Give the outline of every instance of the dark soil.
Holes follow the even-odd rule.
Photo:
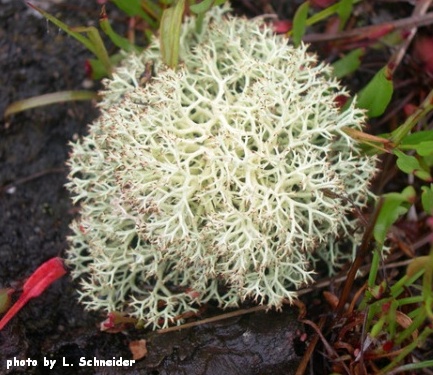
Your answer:
[[[191,374],[293,374],[301,354],[295,344],[298,340],[300,325],[291,313],[256,313],[214,324],[209,324],[183,331],[161,335],[144,331],[131,330],[115,334],[100,332],[99,323],[106,318],[102,315],[86,313],[77,301],[77,293],[69,277],[65,277],[51,285],[40,297],[30,301],[9,323],[0,333],[0,374]],[[19,292],[23,282],[41,264],[53,256],[63,256],[67,247],[68,226],[76,212],[64,187],[67,172],[65,165],[69,150],[68,142],[86,132],[86,126],[98,114],[93,102],[75,102],[26,111],[0,123],[0,287],[13,287]],[[65,90],[81,89],[85,79],[84,62],[90,55],[76,42],[30,10],[23,2],[16,0],[0,0],[0,115],[7,105],[17,100],[41,94]],[[96,2],[81,0],[50,6],[48,11],[71,25],[85,25],[92,20],[97,22],[99,10]],[[131,367],[78,367],[79,357],[93,359],[132,358],[128,343],[139,338],[147,341],[148,356]],[[31,360],[38,365],[12,366],[7,370],[7,360]],[[43,358],[57,361],[53,370],[43,366]],[[71,366],[62,365],[63,361]]]

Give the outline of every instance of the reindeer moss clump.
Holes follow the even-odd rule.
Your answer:
[[[351,251],[359,239],[358,222],[349,215],[353,209],[346,199],[362,210],[370,195],[368,185],[375,171],[374,159],[361,153],[354,141],[346,135],[344,128],[362,130],[363,113],[352,105],[342,113],[336,98],[347,93],[332,76],[330,67],[306,52],[305,45],[295,49],[260,22],[225,15],[225,10],[215,8],[205,19],[201,34],[196,33],[194,19],[187,20],[182,31],[180,51],[181,66],[174,72],[161,63],[160,46],[157,40],[142,54],[129,56],[111,79],[105,82],[100,116],[90,127],[88,135],[71,147],[69,186],[81,208],[81,216],[73,223],[68,256],[73,276],[81,281],[81,300],[88,308],[123,312],[140,319],[152,327],[166,326],[177,316],[194,309],[210,300],[216,301],[222,308],[236,306],[247,297],[271,307],[280,307],[284,299],[294,299],[297,288],[311,282],[317,260],[323,259],[331,270],[352,256]],[[143,81],[151,69],[154,77]]]

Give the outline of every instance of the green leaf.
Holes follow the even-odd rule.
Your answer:
[[[170,68],[174,68],[178,65],[179,52],[180,34],[182,21],[182,17],[184,10],[185,0],[178,0],[174,6],[166,9],[163,13],[160,26],[161,50],[163,60]]]
[[[404,137],[401,142],[401,145],[415,145],[425,141],[433,141],[433,133],[432,129],[427,131],[417,131]]]
[[[140,14],[142,10],[141,5],[141,0],[111,0],[116,6],[129,16],[135,16],[140,15]]]
[[[197,14],[201,14],[204,13],[209,10],[212,6],[214,2],[214,0],[204,0],[197,4],[190,5],[190,9],[193,13]]]
[[[358,97],[357,106],[360,108],[366,109],[368,117],[377,117],[383,114],[391,99],[393,92],[393,84],[391,71],[387,65],[379,71],[376,74],[363,90],[359,93]]]
[[[99,31],[95,27],[91,26],[92,27],[75,27],[70,30],[81,33],[86,33],[89,41],[94,47],[94,53],[98,59],[104,67],[106,71],[108,76],[110,76],[113,68],[107,51],[101,37]]]
[[[377,219],[373,232],[375,240],[380,243],[383,244],[389,229],[396,221],[399,217],[407,212],[410,206],[414,201],[416,197],[415,189],[411,186],[407,186],[401,193],[390,193],[383,196],[384,199],[382,207]]]
[[[338,60],[332,64],[333,68],[333,74],[336,78],[340,79],[352,73],[358,69],[361,63],[361,58],[365,53],[365,48],[359,48],[352,51],[342,58]]]
[[[145,0],[111,0],[115,5],[130,17],[137,16],[141,17],[144,20],[153,28],[156,28],[157,25],[154,19],[147,14],[147,13],[142,10],[148,8],[147,3],[151,3],[151,1]],[[142,8],[142,3],[143,1],[145,4]]]
[[[399,169],[406,173],[412,173],[416,170],[421,169],[421,166],[419,162],[415,157],[408,155],[407,155],[399,150],[395,149],[394,153],[397,157],[397,165]]]
[[[90,65],[91,69],[91,78],[95,80],[98,80],[107,76],[107,73],[105,69],[103,64],[97,59],[89,59],[87,60]],[[115,66],[119,64],[124,57],[125,56],[119,53],[117,53],[110,56],[110,61],[113,66]]]
[[[94,27],[78,27],[72,28],[62,22],[53,16],[41,9],[29,3],[29,6],[36,10],[51,22],[67,33],[69,35],[77,40],[81,43],[97,57],[101,62],[106,72],[105,75],[111,75],[112,68],[109,57],[104,44],[99,34],[98,30]],[[87,37],[82,35],[81,33],[86,33]]]
[[[309,8],[309,1],[307,1],[298,7],[293,19],[292,38],[294,45],[298,47],[301,42],[302,38],[305,33],[306,29],[306,24]]]
[[[99,24],[102,30],[110,39],[117,47],[127,52],[138,52],[142,49],[131,43],[128,39],[123,37],[114,31],[112,28],[105,12],[103,9],[101,16],[99,20]]]
[[[384,317],[383,315],[372,327],[369,334],[371,337],[376,338],[379,334],[383,334],[384,329],[383,327],[385,323],[386,319],[385,315]]]
[[[394,149],[394,153],[397,157],[396,163],[399,169],[408,174],[413,174],[419,178],[428,181],[432,180],[429,170],[423,167],[420,162],[415,156],[407,155],[398,149]]]
[[[433,141],[428,141],[426,142],[421,142],[415,149],[419,156],[426,156],[433,155]]]
[[[433,131],[419,131],[413,134],[407,136],[401,141],[400,148],[404,150],[414,150],[421,156],[426,156],[433,155]]]
[[[431,184],[430,187],[424,186],[421,187],[422,191],[421,199],[422,205],[423,208],[426,213],[431,216],[433,215],[433,184]]]
[[[408,134],[418,125],[421,120],[426,118],[429,113],[433,110],[433,91],[432,89],[419,106],[406,120],[406,121],[391,133],[390,140],[397,146],[405,139],[412,137],[415,137],[416,132],[412,135]],[[433,140],[433,139],[429,138],[424,140]]]
[[[353,0],[341,0],[338,4],[337,12],[339,16],[340,20],[340,22],[339,29],[342,30],[347,22],[351,14],[353,6]]]
[[[32,4],[28,3],[28,5],[34,9],[51,22],[69,35],[77,40],[81,43],[89,50],[96,55],[96,52],[95,47],[89,40],[89,39],[77,32],[74,32],[70,27],[59,20],[50,14]]]
[[[0,314],[2,314],[4,313],[10,308],[11,304],[11,295],[14,290],[9,288],[4,288],[6,289],[0,289]]]
[[[154,2],[153,0],[142,0],[141,3],[141,7],[145,13],[151,17],[159,22],[159,19],[160,21],[162,15],[163,9],[161,1]]]

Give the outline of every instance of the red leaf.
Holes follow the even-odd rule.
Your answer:
[[[409,103],[405,105],[404,104],[403,110],[406,117],[408,117],[414,113],[418,108],[418,106],[414,104]]]
[[[394,342],[392,341],[386,341],[383,345],[382,347],[385,352],[389,352],[393,349],[394,345]]]
[[[24,284],[23,288],[23,292],[17,301],[8,311],[3,317],[0,322],[0,331],[8,323],[11,318],[17,314],[20,310],[29,300],[38,296],[50,285],[59,278],[66,274],[66,271],[63,265],[63,260],[58,257],[50,259],[37,268]]]
[[[84,69],[86,77],[91,79],[93,71],[93,70],[92,66],[89,60],[86,60],[84,64]]]
[[[146,340],[142,339],[141,340],[131,341],[129,344],[129,348],[132,354],[133,359],[135,360],[139,360],[145,357],[148,353],[147,347],[146,344]]]
[[[321,8],[325,8],[330,6],[336,2],[336,0],[311,0],[310,4],[314,7]]]
[[[433,73],[433,37],[428,37],[423,36],[417,38],[414,45],[415,55],[419,60],[421,64],[425,71],[431,74]]]
[[[292,29],[292,22],[288,20],[275,20],[273,23],[273,29],[275,33],[279,34],[286,33]]]
[[[100,330],[110,333],[117,333],[122,331],[126,329],[127,324],[135,324],[139,321],[135,318],[125,316],[121,313],[117,312],[111,312],[107,315],[107,319],[103,321],[100,325]]]
[[[348,100],[348,99],[347,95],[338,95],[334,100],[338,107],[339,108],[343,108],[346,103]]]

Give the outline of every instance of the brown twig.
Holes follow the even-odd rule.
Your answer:
[[[303,375],[316,345],[317,345],[318,339],[320,338],[329,357],[330,357],[334,360],[338,358],[338,354],[335,350],[329,343],[323,335],[322,330],[326,322],[326,318],[322,317],[318,326],[313,322],[309,320],[301,320],[301,322],[310,326],[315,330],[316,334],[312,341],[313,345],[310,343],[309,347],[307,348],[307,352],[305,353],[301,363],[298,367],[295,375]],[[341,364],[349,375],[350,370],[343,361]]]
[[[359,248],[355,259],[348,273],[346,281],[344,285],[343,290],[339,299],[339,302],[336,308],[336,312],[338,317],[342,316],[344,307],[349,297],[350,292],[352,288],[357,273],[365,259],[370,250],[370,243],[373,237],[373,230],[380,211],[383,204],[383,198],[378,203],[372,216],[365,231],[361,244]]]
[[[319,289],[323,289],[327,287],[332,284],[341,283],[347,281],[347,276],[346,274],[342,276],[324,279],[317,281],[313,286],[303,288],[297,291],[297,295],[300,296],[310,293]],[[405,267],[413,260],[409,259],[402,261],[389,263],[384,265],[382,269],[395,269],[399,267]],[[367,272],[371,268],[371,264],[366,264],[359,269],[361,275]],[[433,238],[433,235],[430,236]]]
[[[177,326],[157,330],[156,332],[160,334],[176,331],[193,327],[205,324],[216,322],[227,319],[247,314],[259,311],[269,310],[269,306],[261,305],[257,306],[251,308],[238,310],[201,320]]]
[[[433,11],[424,15],[413,16],[390,22],[358,28],[352,30],[344,31],[332,34],[314,33],[303,36],[303,41],[307,43],[323,42],[354,38],[358,39],[367,38],[368,40],[368,35],[373,34],[379,30],[387,30],[388,33],[399,29],[401,29],[424,26],[433,23]]]
[[[320,337],[320,332],[324,325],[326,321],[326,317],[322,317],[320,320],[318,327],[319,329],[311,340],[297,368],[295,375],[304,375],[305,372],[308,364],[310,361],[312,355]]]
[[[33,180],[44,176],[48,174],[57,173],[61,173],[65,172],[65,168],[51,168],[53,169],[49,169],[32,174],[32,175],[17,179],[13,182],[3,186],[0,186],[0,193],[9,189],[17,185],[23,184]]]
[[[402,43],[399,49],[392,55],[388,64],[391,70],[391,74],[393,74],[401,62],[407,50],[417,31],[419,25],[414,25],[410,30],[407,37],[405,39],[404,43]],[[417,2],[412,15],[412,18],[420,17],[424,16],[432,2],[432,0],[419,0]]]
[[[260,311],[265,311],[270,310],[270,307],[266,305],[260,305],[250,308],[237,310],[232,312],[221,314],[220,315],[193,322],[158,330],[156,332],[161,334],[176,331],[206,324],[216,322],[227,319],[252,313]],[[306,307],[301,301],[297,300],[292,301],[292,304],[287,298],[283,300],[284,305],[289,305],[294,304],[299,310],[299,319],[301,319],[305,316],[306,312]]]

